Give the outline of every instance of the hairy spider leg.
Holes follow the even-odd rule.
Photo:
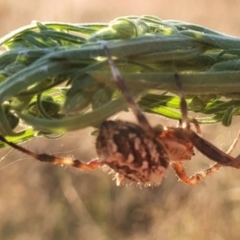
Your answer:
[[[197,120],[198,119],[193,118],[192,121],[196,129],[197,134],[201,135],[202,134],[200,126]]]
[[[110,66],[114,81],[115,81],[118,87],[122,92],[122,93],[126,100],[130,108],[131,108],[135,115],[139,123],[144,130],[147,134],[153,137],[155,134],[154,130],[153,129],[150,125],[148,121],[144,115],[141,111],[139,107],[136,103],[129,91],[127,86],[126,86],[125,82],[122,77],[110,54],[109,50],[104,44],[104,50],[107,57],[108,63],[109,61],[109,66]]]
[[[175,72],[174,76],[177,87],[179,92],[180,102],[180,106],[182,117],[181,122],[182,128],[185,128],[190,129],[190,124],[188,118],[188,112],[187,103],[185,99],[184,93],[182,89],[182,83],[181,83],[179,75],[176,73]],[[196,121],[194,122],[195,126],[196,126]],[[197,122],[197,126],[199,126],[198,124]]]
[[[84,170],[93,170],[98,168],[102,166],[103,164],[98,159],[98,158],[92,160],[87,163],[81,162],[80,160],[71,158],[72,157],[59,157],[43,153],[44,154],[38,154],[24,148],[9,141],[2,136],[0,134],[0,140],[5,143],[17,150],[30,156],[34,158],[39,161],[44,162],[48,162],[50,163],[62,165],[75,167]]]
[[[187,175],[184,169],[183,164],[183,163],[179,161],[177,163],[176,161],[172,163],[172,166],[176,173],[179,178],[180,181],[187,184],[193,185],[199,182],[199,181],[212,174],[219,170],[223,165],[216,163],[201,171],[189,177]],[[229,148],[226,153],[230,155],[236,146],[240,138],[240,130]]]

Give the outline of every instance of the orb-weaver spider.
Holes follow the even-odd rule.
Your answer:
[[[138,124],[125,121],[113,121],[107,120],[103,122],[99,130],[99,134],[96,141],[96,147],[98,158],[86,163],[79,160],[66,157],[59,157],[47,154],[37,154],[13,143],[8,141],[1,135],[0,140],[20,151],[27,154],[40,161],[63,165],[73,166],[82,170],[91,170],[106,166],[116,173],[117,185],[123,184],[126,182],[135,182],[139,184],[147,186],[160,184],[164,176],[169,165],[171,165],[182,182],[189,184],[194,184],[208,175],[216,171],[222,166],[231,166],[235,168],[240,168],[240,158],[234,158],[229,155],[232,151],[240,137],[240,131],[226,154],[190,129],[190,125],[187,114],[187,105],[185,100],[179,75],[175,73],[176,86],[180,95],[180,107],[182,115],[181,123],[179,127],[151,127],[148,121],[134,100],[129,91],[106,46],[103,46],[115,81],[133,112],[137,119]],[[207,157],[217,162],[205,170],[198,173],[190,177],[187,176],[182,165],[182,161],[191,159],[194,155],[194,146]],[[198,133],[200,133],[200,128],[195,120],[195,125]]]

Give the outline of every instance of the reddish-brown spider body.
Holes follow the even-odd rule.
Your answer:
[[[99,161],[108,166],[117,173],[117,185],[123,184],[128,180],[136,182],[145,185],[159,185],[164,177],[170,161],[168,152],[156,133],[156,136],[150,136],[138,125],[130,122],[120,121],[106,121],[102,123],[96,143],[96,148],[99,159]]]
[[[194,155],[193,145],[185,130],[181,128],[170,127],[166,127],[161,131],[159,131],[159,127],[153,128],[155,133],[153,137],[149,136],[139,125],[130,122],[122,121],[106,121],[102,123],[96,143],[96,148],[101,164],[106,165],[116,173],[117,185],[120,185],[130,181],[136,182],[143,185],[159,185],[165,175],[169,164],[178,161],[190,160]]]
[[[181,128],[169,127],[165,127],[161,134],[158,136],[159,138],[166,148],[170,157],[171,161],[180,161],[191,160],[191,158],[195,155],[193,147],[194,147],[191,141],[186,134],[185,130]]]

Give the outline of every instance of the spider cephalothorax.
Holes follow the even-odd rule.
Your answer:
[[[176,81],[176,87],[179,91],[180,99],[180,107],[182,114],[181,123],[179,127],[152,127],[132,97],[106,46],[103,46],[114,79],[119,89],[122,93],[128,105],[132,110],[139,124],[123,121],[104,121],[100,128],[96,143],[96,147],[98,158],[86,163],[76,159],[60,157],[47,154],[38,154],[6,140],[3,136],[0,135],[0,140],[6,143],[16,149],[33,157],[39,161],[71,166],[84,170],[91,170],[106,166],[115,173],[118,185],[122,184],[128,181],[147,186],[160,184],[165,173],[169,165],[171,165],[182,182],[189,184],[194,184],[208,175],[213,173],[223,166],[230,166],[236,168],[240,168],[240,157],[234,158],[229,155],[232,151],[240,137],[240,131],[226,154],[203,138],[199,136],[200,130],[198,123],[194,121],[197,133],[191,130],[187,114],[187,105],[184,96],[180,79],[178,74],[173,74]],[[194,155],[194,146],[203,154],[217,163],[202,171],[190,177],[187,176],[183,167],[182,161],[191,159]]]

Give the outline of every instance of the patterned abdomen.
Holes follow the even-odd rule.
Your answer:
[[[96,147],[99,158],[99,160],[108,166],[117,173],[117,185],[123,184],[127,180],[133,181],[145,185],[158,185],[160,184],[169,164],[169,157],[167,151],[164,146],[156,136],[152,137],[145,133],[141,127],[133,123],[122,121],[106,121],[102,123],[99,134],[97,138]]]

